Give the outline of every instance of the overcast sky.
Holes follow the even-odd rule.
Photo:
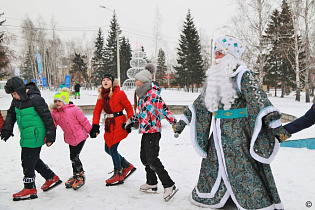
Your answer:
[[[45,21],[48,29],[53,16],[57,24],[57,32],[62,40],[68,40],[85,36],[89,40],[94,40],[97,34],[98,27],[101,27],[106,38],[113,12],[98,6],[102,5],[116,12],[124,37],[128,37],[133,50],[140,45],[143,44],[147,53],[154,51],[154,37],[153,30],[158,11],[160,15],[160,33],[165,44],[170,49],[174,49],[177,45],[181,32],[182,26],[186,16],[188,9],[190,9],[197,30],[201,30],[210,37],[221,35],[219,28],[227,24],[235,13],[233,9],[232,0],[0,0],[0,13],[5,12],[2,17],[6,18],[5,24],[9,30],[19,34],[22,21],[27,14],[35,24],[38,18]]]

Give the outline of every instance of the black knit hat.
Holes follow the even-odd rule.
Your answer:
[[[114,75],[113,75],[110,73],[105,73],[101,81],[105,78],[107,78],[111,80],[113,85],[114,82],[114,78],[115,79]]]
[[[26,87],[23,80],[21,78],[17,77],[13,77],[7,81],[5,86],[4,87],[5,91],[7,94],[11,94],[11,93],[15,92],[20,96],[21,100],[25,100],[27,97],[26,91]]]

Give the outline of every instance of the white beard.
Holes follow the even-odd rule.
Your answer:
[[[230,109],[234,101],[237,97],[237,93],[232,82],[231,77],[230,77],[237,65],[237,64],[241,64],[235,57],[227,53],[218,63],[215,59],[213,65],[206,71],[207,77],[207,85],[205,97],[205,102],[207,109],[211,112],[217,111],[220,104],[224,104],[223,109],[226,110]]]

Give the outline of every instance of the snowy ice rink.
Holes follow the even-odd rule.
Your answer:
[[[66,189],[63,184],[47,192],[43,192],[39,187],[44,183],[44,179],[38,174],[36,178],[38,193],[38,199],[16,202],[12,202],[12,194],[20,191],[23,187],[23,176],[20,158],[19,133],[17,125],[14,131],[15,136],[11,138],[6,142],[0,140],[0,210],[28,209],[32,210],[49,209],[158,209],[200,209],[190,203],[188,196],[198,180],[201,159],[194,150],[191,144],[189,136],[189,129],[185,129],[178,139],[174,138],[171,127],[166,120],[162,120],[162,137],[160,143],[160,158],[179,190],[177,194],[167,204],[163,199],[163,188],[160,182],[158,186],[158,194],[147,194],[139,191],[139,186],[145,182],[145,173],[139,157],[141,135],[135,130],[120,144],[119,151],[128,161],[134,164],[137,169],[134,174],[127,179],[123,185],[109,187],[105,187],[105,180],[112,175],[107,173],[113,170],[112,159],[105,153],[103,135],[99,135],[96,139],[88,139],[81,153],[81,159],[86,175],[86,184],[78,190]],[[279,193],[286,210],[315,209],[315,151],[304,148],[286,148],[282,147],[275,159],[271,164]],[[45,146],[42,147],[41,157],[62,180],[66,181],[72,174],[68,145],[64,143],[62,130],[58,127],[56,142],[49,148]],[[281,112],[294,115],[298,117],[302,115],[312,106],[303,102],[295,102],[293,94],[284,99],[273,97],[268,97]],[[198,95],[197,93],[188,93],[169,90],[162,90],[162,96],[167,104],[181,104],[186,105],[191,104]],[[97,91],[86,91],[82,90],[80,100],[71,99],[76,105],[83,104],[96,104]],[[4,89],[0,89],[0,109],[5,110],[9,108],[11,100],[11,96],[4,93]],[[290,139],[310,138],[315,137],[315,126],[295,135]],[[47,103],[52,103],[54,93],[45,89],[42,93]],[[133,91],[127,91],[128,98],[133,102]],[[313,206],[309,208],[305,206],[307,201],[311,201]],[[87,115],[88,119],[92,121],[92,115]],[[178,120],[182,115],[175,115]],[[105,125],[101,125],[102,132]]]

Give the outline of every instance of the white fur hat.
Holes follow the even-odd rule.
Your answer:
[[[152,77],[155,71],[155,68],[153,64],[150,63],[146,65],[144,70],[143,70],[139,72],[135,75],[135,79],[136,79],[144,83],[147,83],[152,81]]]
[[[214,49],[214,56],[217,51],[222,51],[223,54],[227,54],[228,53],[232,55],[236,58],[240,58],[242,54],[245,50],[245,46],[243,46],[242,42],[239,40],[233,37],[227,36],[223,37],[218,38],[215,42]]]

